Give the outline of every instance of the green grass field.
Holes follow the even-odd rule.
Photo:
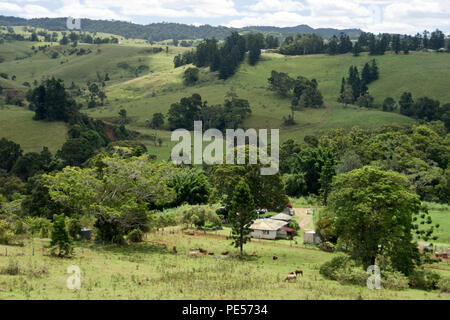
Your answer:
[[[353,285],[341,285],[337,282],[324,279],[319,273],[319,268],[322,263],[331,259],[334,255],[316,249],[292,248],[287,244],[278,242],[252,242],[245,247],[245,251],[250,253],[256,251],[259,256],[242,260],[237,257],[237,251],[230,246],[230,241],[214,234],[193,236],[185,235],[179,232],[171,235],[167,228],[164,234],[148,234],[145,243],[120,247],[116,246],[103,246],[86,243],[78,243],[73,259],[63,259],[46,256],[46,250],[41,249],[50,241],[41,239],[26,240],[24,247],[0,246],[0,270],[10,264],[19,266],[20,273],[16,275],[0,274],[0,299],[256,299],[291,299],[295,300],[326,299],[450,299],[449,295],[437,291],[429,292],[418,290],[393,291],[385,289],[373,290]],[[81,272],[81,290],[70,291],[65,285],[69,275],[65,272],[70,265],[80,266]],[[283,281],[288,272],[301,268],[305,274],[295,282],[287,283]],[[215,253],[215,256],[188,257],[188,252],[199,247]],[[446,264],[433,265],[441,274],[450,275],[450,269]],[[230,251],[230,256],[224,259],[216,257],[223,251]],[[172,246],[177,246],[178,255],[171,252]],[[272,260],[273,255],[280,257],[277,261]],[[7,248],[8,256],[4,256]],[[168,250],[163,248],[167,244]]]
[[[44,146],[48,147],[51,152],[56,152],[63,144],[67,138],[67,127],[65,123],[61,122],[49,122],[35,121],[33,120],[34,112],[28,110],[23,107],[9,106],[5,107],[0,107],[0,137],[4,137],[18,143],[25,152],[40,152]]]

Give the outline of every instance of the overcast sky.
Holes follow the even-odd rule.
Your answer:
[[[284,27],[305,24],[315,28],[321,27],[344,28],[358,28],[376,33],[382,32],[415,33],[438,28],[450,35],[450,0],[12,0],[6,1],[0,0],[0,15],[15,16],[28,18],[39,17],[75,17],[97,19],[112,19],[128,21],[144,24],[155,22],[175,22],[198,25],[202,24],[219,25],[238,27],[259,25]]]

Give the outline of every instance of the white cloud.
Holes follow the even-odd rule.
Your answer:
[[[248,6],[249,9],[253,11],[263,11],[261,12],[270,11],[301,11],[307,9],[305,5],[299,1],[289,0],[260,0],[253,5]]]
[[[22,11],[22,8],[16,4],[5,2],[0,2],[0,11],[3,12],[18,12]]]
[[[180,21],[190,23],[198,22],[202,20],[214,25],[226,25],[236,27],[240,27],[252,25],[270,25],[282,27],[307,24],[315,28],[321,27],[344,28],[360,28],[366,31],[377,32],[390,32],[413,33],[427,29],[439,28],[450,33],[450,0],[250,0],[246,0],[245,5],[236,0],[94,0],[12,0],[0,2],[0,11],[5,14],[27,17],[62,17],[66,16],[83,17],[94,19],[111,19],[131,21],[141,21],[146,18],[150,21]]]

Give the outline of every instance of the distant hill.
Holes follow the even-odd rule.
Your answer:
[[[307,25],[302,24],[294,27],[286,27],[282,28],[269,26],[255,26],[243,28],[243,30],[250,30],[262,32],[267,33],[273,33],[278,34],[283,37],[300,33],[301,34],[315,33],[320,35],[325,38],[330,38],[334,35],[338,35],[342,32],[349,35],[353,39],[358,38],[361,33],[361,29],[345,29],[321,28],[315,29]]]
[[[193,39],[210,38],[214,37],[220,40],[224,39],[234,31],[245,32],[258,32],[275,34],[283,38],[290,35],[300,33],[316,33],[326,38],[329,38],[342,32],[346,33],[351,37],[356,39],[362,31],[358,29],[348,29],[344,30],[332,29],[315,29],[305,25],[301,25],[294,27],[282,28],[267,26],[259,26],[240,28],[230,28],[222,26],[213,26],[207,25],[197,26],[175,23],[153,23],[148,25],[144,25],[121,21],[98,20],[82,19],[82,30],[90,32],[100,32],[114,34],[129,38],[144,39],[151,39],[154,41],[159,41],[171,39]],[[65,18],[41,18],[27,19],[15,17],[0,16],[0,25],[5,26],[26,26],[42,28],[57,31],[67,30]]]

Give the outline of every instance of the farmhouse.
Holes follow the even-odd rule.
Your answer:
[[[278,238],[287,238],[287,231],[280,229],[288,224],[288,223],[284,221],[269,219],[259,219],[254,222],[254,224],[249,228],[254,231],[250,234],[253,238],[274,240]]]
[[[292,220],[292,216],[282,213],[279,214],[268,219],[259,219],[254,222],[254,224],[249,228],[254,231],[250,234],[252,238],[276,240],[277,239],[285,239],[293,236],[297,231],[294,229],[286,227]]]

